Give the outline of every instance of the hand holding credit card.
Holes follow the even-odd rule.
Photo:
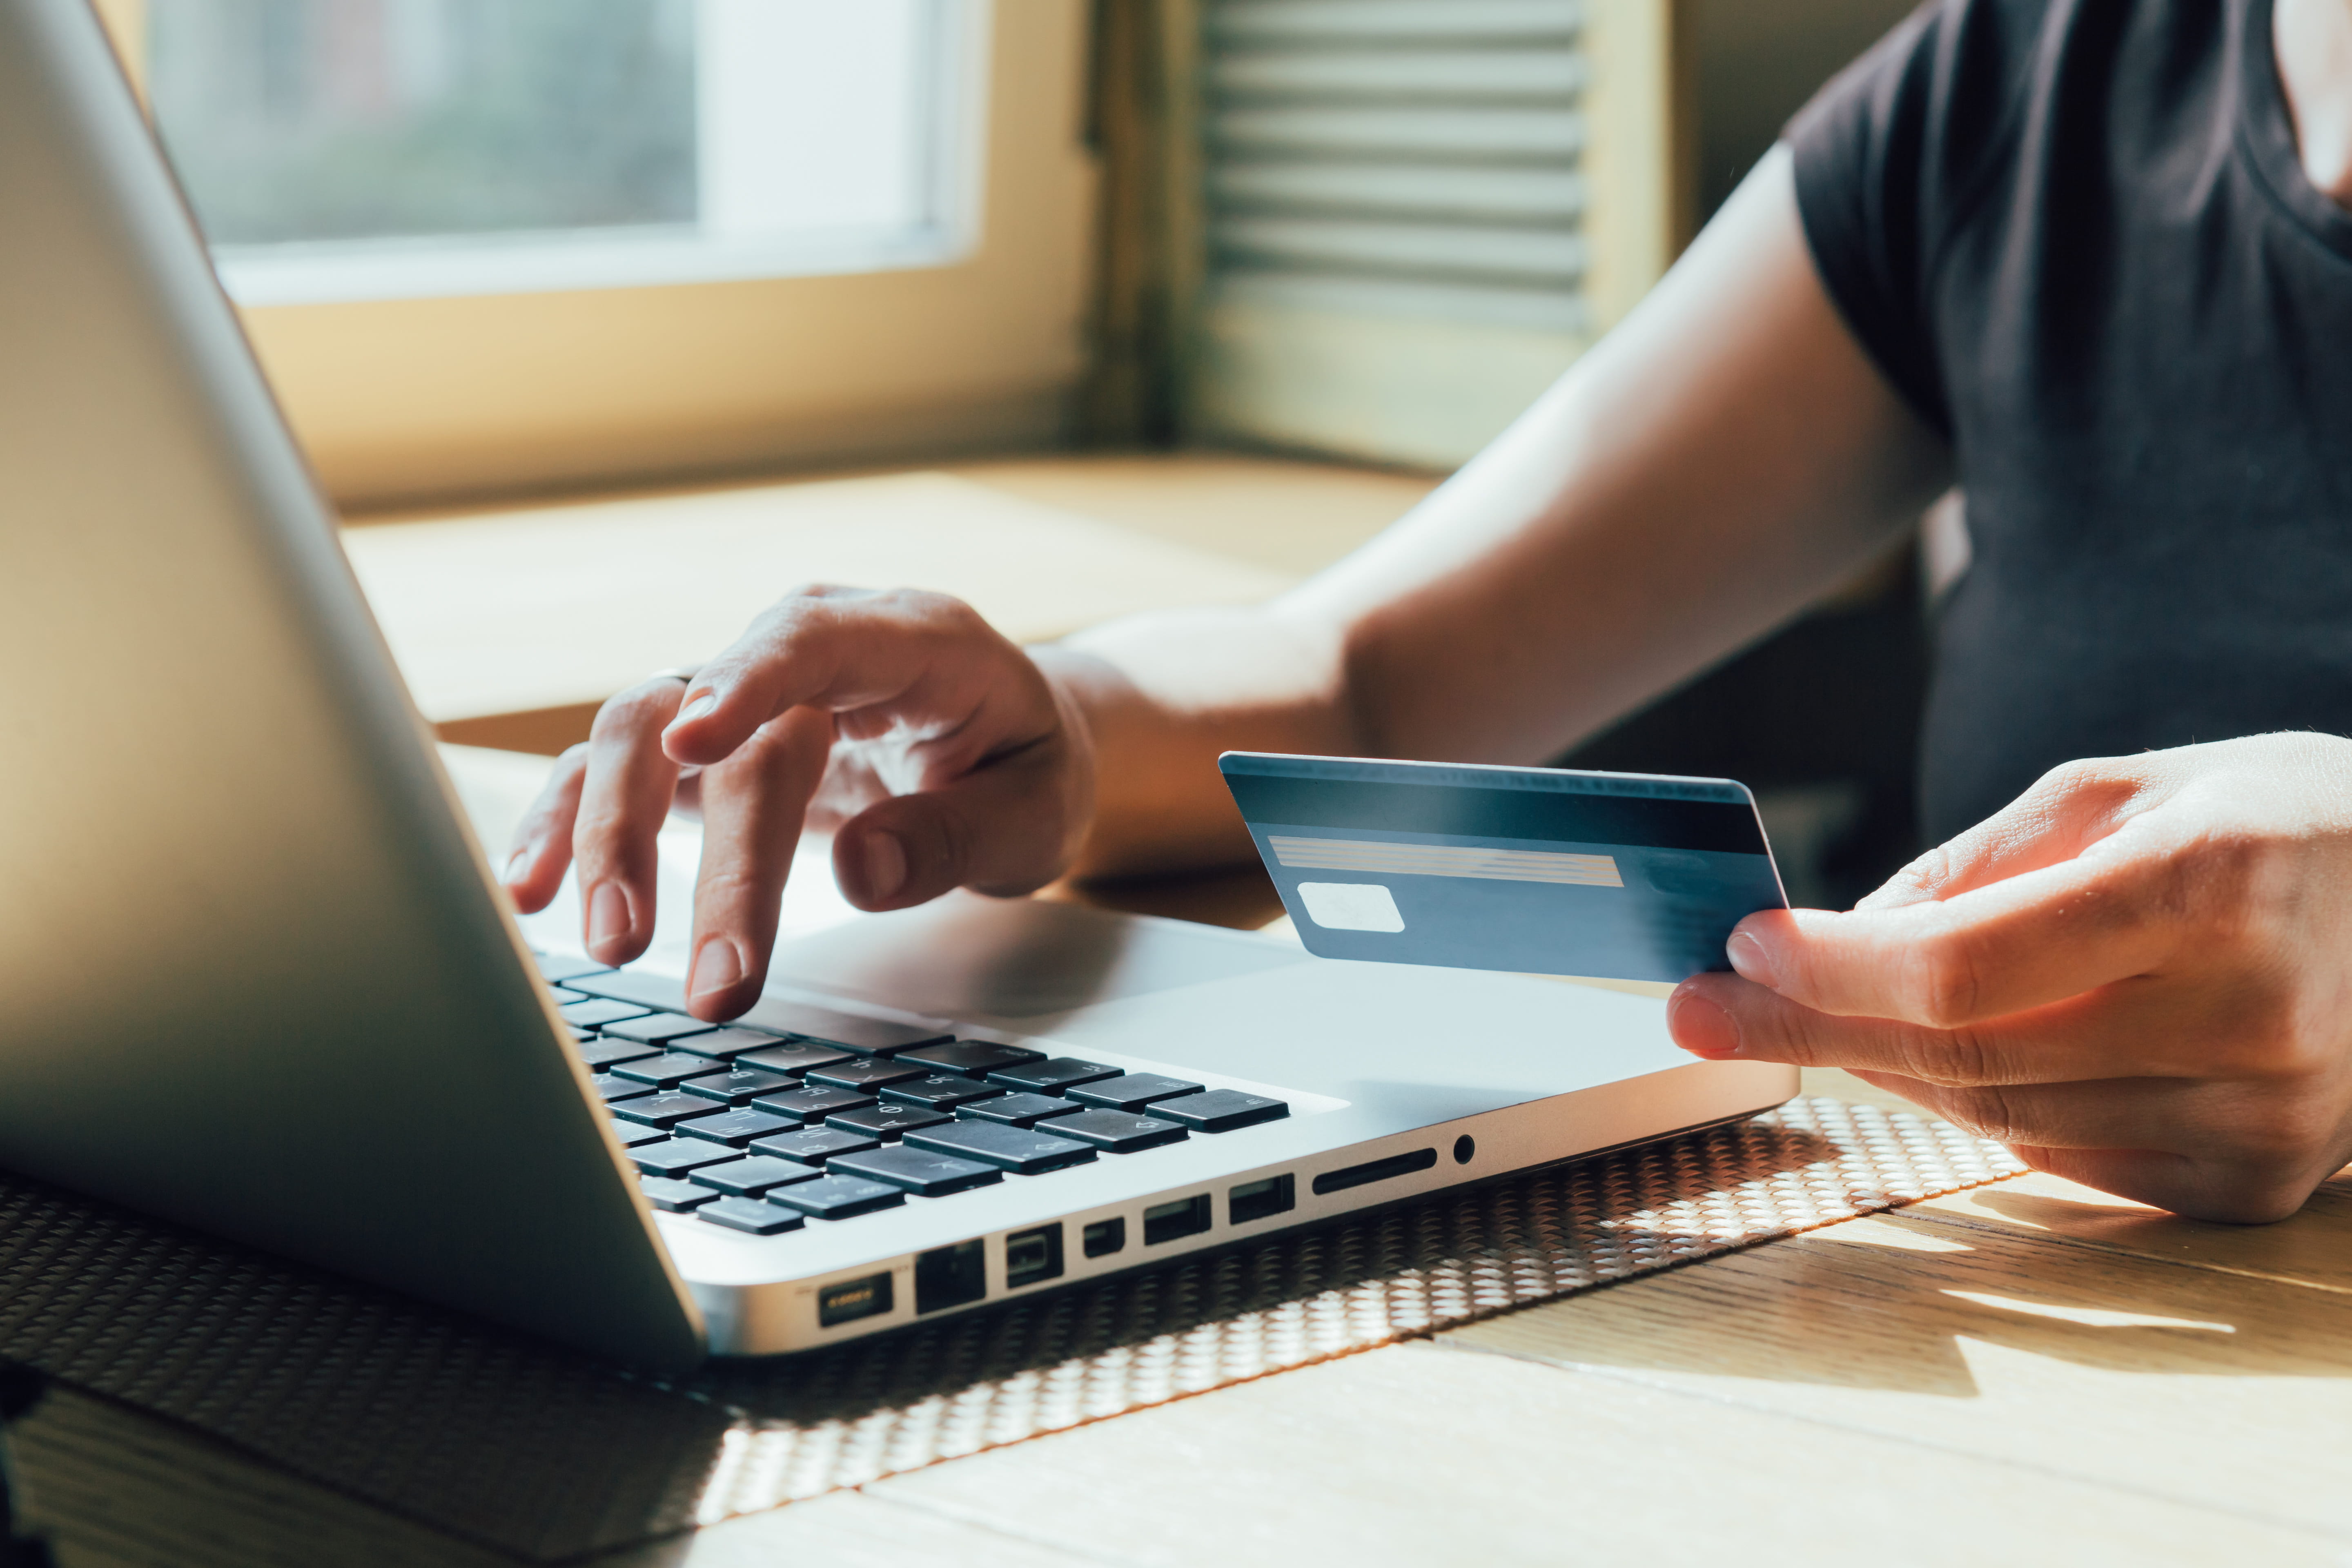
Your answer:
[[[1737,921],[1758,910],[1788,907],[1751,794],[1736,781],[1552,769],[1225,752],[1219,765],[1307,949],[1323,957],[1675,984],[1701,971],[1728,969],[1724,944]]]

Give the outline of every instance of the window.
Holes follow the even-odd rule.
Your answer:
[[[949,0],[161,0],[150,8],[146,61],[156,121],[235,295],[247,304],[393,298],[847,272],[940,264],[966,248],[975,164],[955,152],[973,145],[978,93],[969,90],[973,7]]]

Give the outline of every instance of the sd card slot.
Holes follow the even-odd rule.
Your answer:
[[[1424,1148],[1319,1174],[1313,1179],[1312,1191],[1319,1195],[1360,1186],[1433,1168],[1438,1159],[1435,1148]]]

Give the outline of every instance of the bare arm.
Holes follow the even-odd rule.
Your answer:
[[[1642,307],[1475,462],[1373,544],[1266,607],[1135,617],[1029,655],[940,595],[814,588],[790,595],[691,681],[655,680],[612,700],[521,830],[505,879],[523,908],[543,906],[576,857],[592,953],[607,963],[634,959],[652,938],[654,834],[682,787],[698,797],[708,821],[689,994],[703,1016],[730,1016],[757,997],[775,926],[775,903],[803,826],[835,829],[835,870],[849,898],[866,909],[905,908],[957,887],[1018,894],[1067,871],[1126,871],[1238,858],[1249,851],[1211,759],[1225,748],[1518,762],[1541,760],[1787,617],[1902,528],[1946,481],[1947,452],[1901,405],[1843,329],[1818,283],[1801,232],[1787,155],[1772,155]]]
[[[1225,748],[1517,763],[1543,761],[1783,621],[1885,544],[1948,482],[1948,452],[1901,404],[1840,321],[1817,279],[1799,223],[1789,156],[1776,149],[1643,303],[1482,455],[1380,539],[1270,606],[1137,616],[1079,637],[1039,657],[1087,710],[1098,752],[1098,813],[1081,863],[1089,871],[1129,870],[1247,856],[1248,843],[1208,759]]]

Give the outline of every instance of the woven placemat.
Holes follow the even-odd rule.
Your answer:
[[[716,1362],[687,1379],[655,1381],[522,1337],[14,1177],[0,1176],[0,1357],[205,1431],[295,1472],[487,1544],[542,1560],[597,1552],[1717,1254],[2017,1173],[2007,1152],[1937,1121],[1831,1100],[1807,1098],[1750,1121],[1581,1163],[1502,1179],[1055,1293],[775,1362]]]

